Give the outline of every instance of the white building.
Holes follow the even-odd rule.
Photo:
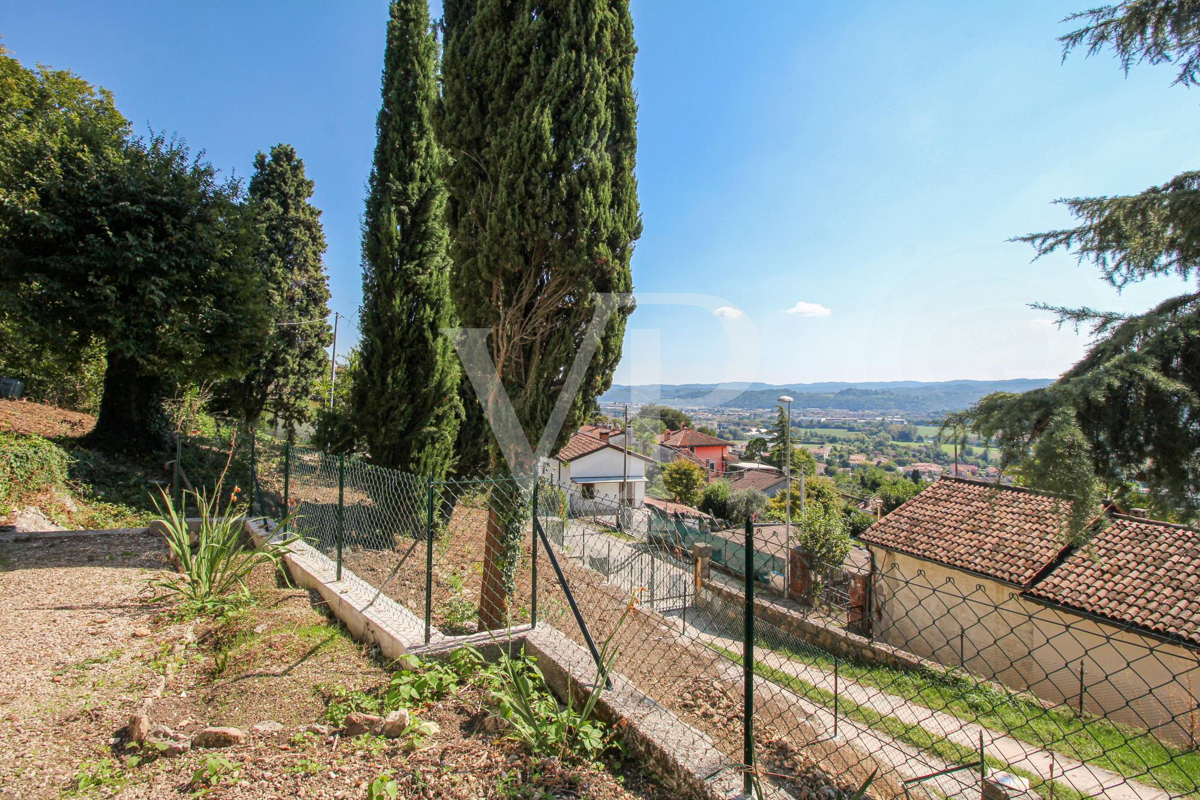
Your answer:
[[[562,487],[576,489],[570,492],[572,513],[598,514],[613,514],[620,502],[634,508],[644,506],[647,464],[653,461],[647,457],[585,432],[580,432],[573,435],[566,445],[555,455],[542,460],[541,475]]]

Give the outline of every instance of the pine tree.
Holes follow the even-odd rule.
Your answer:
[[[242,419],[256,423],[266,408],[289,429],[312,418],[316,388],[326,369],[325,349],[332,338],[327,320],[330,295],[322,258],[326,248],[319,210],[310,204],[314,185],[305,175],[304,164],[290,144],[277,144],[268,154],[256,153],[247,201],[263,237],[255,260],[268,288],[273,325],[249,374],[218,388],[218,402]]]
[[[463,327],[490,329],[488,344],[494,366],[528,440],[537,443],[563,388],[565,377],[587,336],[596,306],[592,293],[627,293],[633,289],[629,263],[641,226],[634,171],[636,155],[636,103],[631,81],[636,48],[627,0],[449,0],[444,5],[443,93],[440,137],[453,158],[447,179],[456,307]],[[611,385],[630,307],[610,316],[558,439],[560,445],[593,406],[594,399]],[[522,527],[516,516],[511,520],[492,519],[482,610],[494,621],[503,614]],[[493,474],[506,471],[493,442],[487,462]],[[469,416],[483,416],[478,400],[469,406]]]
[[[358,438],[375,463],[441,479],[451,465],[461,414],[458,361],[451,342],[440,330],[454,325],[445,217],[445,191],[441,181],[446,159],[434,136],[432,116],[437,95],[437,43],[431,28],[426,0],[395,0],[390,8],[374,164],[370,177],[363,232],[363,305],[361,315],[361,364],[353,392],[353,418]]]
[[[1200,291],[1191,291],[1163,302],[1145,313],[1128,316],[1089,309],[1049,308],[1059,314],[1061,323],[1091,327],[1097,341],[1086,356],[1049,387],[1020,395],[988,395],[970,412],[973,429],[1000,445],[1003,465],[1018,464],[1029,482],[1073,499],[1078,510],[1071,522],[1071,534],[1080,535],[1100,496],[1097,482],[1111,490],[1135,478],[1148,484],[1156,513],[1194,519],[1200,509],[1200,370]],[[1200,273],[1200,206],[1197,202],[1200,173],[1192,170],[1134,196],[1076,198],[1062,201],[1082,223],[1076,227],[1021,237],[1041,256],[1065,248],[1098,266],[1105,281],[1118,288],[1150,277],[1175,275],[1187,281]],[[1200,6],[1189,0],[1128,0],[1071,16],[1086,24],[1061,38],[1065,55],[1079,47],[1091,55],[1112,49],[1126,70],[1139,63],[1178,65],[1176,84],[1200,86]]]

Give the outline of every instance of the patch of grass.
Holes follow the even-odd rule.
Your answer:
[[[318,774],[325,769],[324,765],[307,757],[303,757],[287,767],[285,771],[290,774],[294,774],[313,775]]]
[[[475,604],[463,596],[453,596],[444,604],[443,625],[447,632],[452,633],[473,631],[477,625],[478,617],[478,610]]]
[[[951,765],[962,766],[978,762],[978,751],[932,734],[921,727],[858,705],[848,698],[840,697],[837,705],[839,713],[856,720],[875,730],[932,755]],[[756,661],[754,673],[807,699],[830,709],[834,708],[834,694],[792,675]],[[1005,762],[985,754],[985,762],[991,770],[1002,770],[1028,778],[1032,789],[1041,796],[1058,800],[1085,800],[1086,796],[1057,781],[1050,782],[1033,773],[1009,765]],[[720,647],[709,645],[724,657],[736,663],[741,663],[742,655]]]
[[[335,727],[342,727],[347,716],[352,713],[379,714],[382,709],[382,699],[378,695],[348,688],[340,684],[320,684],[313,689],[326,703],[325,721]]]
[[[239,770],[237,765],[220,755],[208,755],[199,768],[195,770],[188,785],[193,794],[202,794],[224,782],[229,782],[235,777]]]
[[[84,794],[103,790],[114,792],[122,788],[126,783],[128,779],[119,761],[109,758],[84,760],[79,766],[74,776],[73,783],[73,790],[67,794]]]
[[[935,671],[930,669],[904,670],[840,660],[837,667],[841,678],[866,686],[877,688],[929,709],[946,713],[1078,760],[1116,772],[1128,778],[1146,780],[1171,792],[1195,793],[1200,786],[1200,752],[1183,750],[1163,742],[1148,732],[1095,717],[1082,717],[1064,708],[1046,708],[1030,698],[978,680],[960,670]],[[832,673],[835,658],[825,651],[784,647],[772,650],[788,658]]]

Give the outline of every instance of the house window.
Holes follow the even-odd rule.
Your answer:
[[[708,461],[707,459],[707,467],[709,471],[714,471],[715,469],[715,463],[713,460],[709,459]]]
[[[582,498],[590,500],[595,499],[596,495],[595,485],[591,483],[582,484],[581,490]]]

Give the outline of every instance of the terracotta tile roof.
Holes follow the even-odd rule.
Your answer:
[[[596,437],[583,432],[577,432],[569,439],[567,443],[554,457],[563,462],[571,461],[606,448],[610,448],[624,452],[624,447],[604,441]],[[629,449],[629,455],[646,461],[652,461],[648,457]]]
[[[567,443],[555,456],[559,461],[569,461],[605,448],[609,446],[607,443],[592,435],[580,431],[571,436]]]
[[[728,447],[732,443],[722,439],[687,428],[676,431],[669,431],[663,434],[660,442],[669,447],[720,446]]]
[[[1065,550],[1065,520],[1070,504],[1039,492],[958,478],[943,478],[870,527],[860,538],[865,542],[979,574],[1019,586],[1026,586]]]
[[[753,488],[764,492],[777,485],[783,484],[786,480],[783,475],[772,470],[756,469],[747,469],[729,478],[732,490],[737,490]]]
[[[689,506],[671,501],[663,500],[647,495],[644,499],[645,505],[649,507],[668,514],[675,514],[697,518],[710,516],[704,512]]]
[[[1097,532],[1090,542],[1072,553],[1045,578],[1026,591],[1025,595],[1200,645],[1200,532],[1175,525],[1146,519],[1114,515],[1107,526]]]

